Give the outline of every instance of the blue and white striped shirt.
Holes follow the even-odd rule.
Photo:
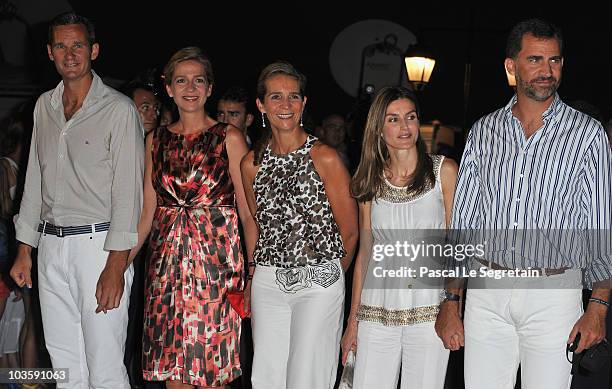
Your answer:
[[[472,243],[485,242],[485,259],[508,268],[543,268],[556,269],[564,267],[585,269],[584,281],[587,285],[612,278],[612,153],[602,126],[597,120],[568,106],[556,95],[552,105],[542,114],[544,125],[527,139],[520,122],[512,113],[511,109],[516,102],[516,96],[504,107],[483,117],[475,123],[469,135],[461,162],[450,228],[460,232],[464,242]]]

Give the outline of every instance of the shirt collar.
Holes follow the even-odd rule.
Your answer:
[[[105,95],[106,91],[105,85],[101,79],[92,68],[91,72],[92,72],[93,79],[86,97],[83,103],[83,108],[93,103],[101,98]],[[58,84],[51,94],[51,98],[50,102],[53,109],[57,110],[58,108],[63,107],[62,102],[62,97],[64,90],[64,84],[62,79]]]
[[[555,93],[553,101],[549,107],[543,112],[542,117],[544,121],[548,121],[551,119],[555,119],[562,110],[563,103],[558,94],[559,93]],[[507,118],[510,119],[513,117],[512,111],[512,107],[516,104],[517,100],[517,96],[515,93],[510,100],[503,109]]]

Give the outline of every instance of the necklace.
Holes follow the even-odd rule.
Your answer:
[[[396,203],[404,203],[414,201],[422,197],[433,188],[433,184],[429,183],[419,192],[408,192],[408,186],[399,187],[394,185],[390,183],[386,177],[384,179],[384,185],[381,192],[379,198],[389,202]]]
[[[383,173],[384,181],[384,185],[382,186],[381,193],[376,197],[392,203],[405,203],[415,201],[423,197],[434,188],[436,182],[427,182],[421,190],[417,192],[408,192],[408,185],[402,187],[391,184],[385,175]],[[437,178],[442,158],[436,155],[432,155],[433,169],[436,180]]]

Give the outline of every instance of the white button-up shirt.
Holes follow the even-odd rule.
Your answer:
[[[23,196],[19,215],[16,221],[17,240],[37,248],[40,235],[36,230],[41,220],[63,227],[97,223],[110,221],[110,227],[104,246],[105,250],[127,250],[137,244],[137,228],[142,204],[144,147],[143,130],[136,107],[130,99],[104,84],[98,75],[93,72],[93,81],[81,108],[66,122],[62,98],[64,86],[61,81],[56,88],[41,95],[34,110],[34,125]]]

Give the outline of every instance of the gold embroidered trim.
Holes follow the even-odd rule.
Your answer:
[[[394,203],[403,203],[415,201],[423,197],[433,189],[436,183],[427,183],[423,190],[417,193],[407,191],[405,187],[399,187],[391,184],[385,176],[384,181],[384,185],[380,194],[378,197],[383,200]],[[439,171],[442,160],[442,157],[438,155],[431,155],[435,179],[438,180]]]
[[[381,307],[364,305],[360,305],[357,315],[357,321],[367,321],[380,323],[387,326],[396,326],[409,325],[427,322],[431,322],[435,321],[440,307],[436,305],[418,307],[407,309],[391,310]]]

